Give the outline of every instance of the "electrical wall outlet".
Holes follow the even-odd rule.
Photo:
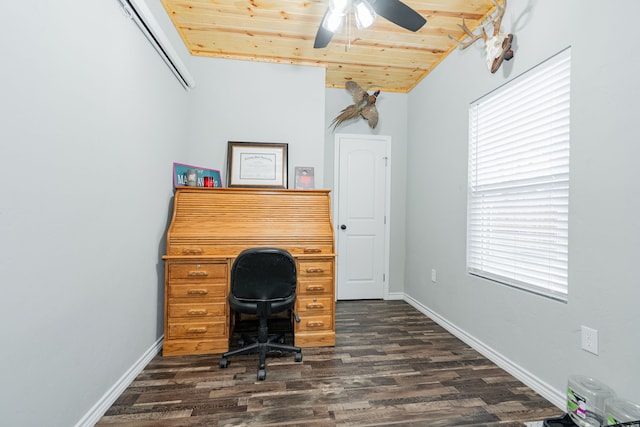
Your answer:
[[[436,283],[437,279],[437,276],[436,269],[432,269],[431,272],[431,281],[434,283]]]
[[[583,325],[581,328],[581,346],[583,350],[590,352],[598,356],[598,331],[594,329],[587,327]]]

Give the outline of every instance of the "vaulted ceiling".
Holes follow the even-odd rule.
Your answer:
[[[379,16],[371,27],[359,31],[355,24],[344,25],[342,31],[334,36],[330,44],[324,49],[313,49],[316,32],[328,5],[328,0],[161,0],[191,55],[268,62],[320,66],[326,67],[326,86],[342,88],[347,80],[354,80],[367,89],[379,89],[389,92],[408,92],[452,51],[457,48],[457,44],[449,38],[449,34],[460,41],[466,36],[459,26],[464,18],[469,28],[476,29],[495,8],[491,0],[402,0],[427,20],[427,24],[415,33],[402,28]]]

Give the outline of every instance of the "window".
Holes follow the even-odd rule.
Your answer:
[[[570,107],[570,47],[545,62],[471,104],[469,114],[468,220],[467,229],[467,270],[471,274],[565,301],[568,295],[568,205],[569,183]]]

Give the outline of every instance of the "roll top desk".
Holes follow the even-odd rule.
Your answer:
[[[164,356],[221,353],[228,350],[231,330],[231,314],[227,301],[232,263],[239,252],[250,247],[277,247],[288,250],[296,260],[298,274],[297,297],[295,309],[302,321],[294,326],[295,345],[302,347],[335,346],[335,254],[329,190],[298,190],[184,187],[177,189],[174,199],[173,216],[167,234],[165,262]]]

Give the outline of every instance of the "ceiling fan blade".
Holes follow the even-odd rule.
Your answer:
[[[413,9],[399,0],[369,0],[369,2],[376,12],[376,13],[399,26],[414,32],[418,30],[426,23],[426,19],[424,18]]]
[[[329,8],[328,7],[320,23],[315,39],[313,48],[322,48],[326,47],[332,38],[333,32],[329,31],[323,27],[322,23],[324,22],[325,18],[329,12]]]

